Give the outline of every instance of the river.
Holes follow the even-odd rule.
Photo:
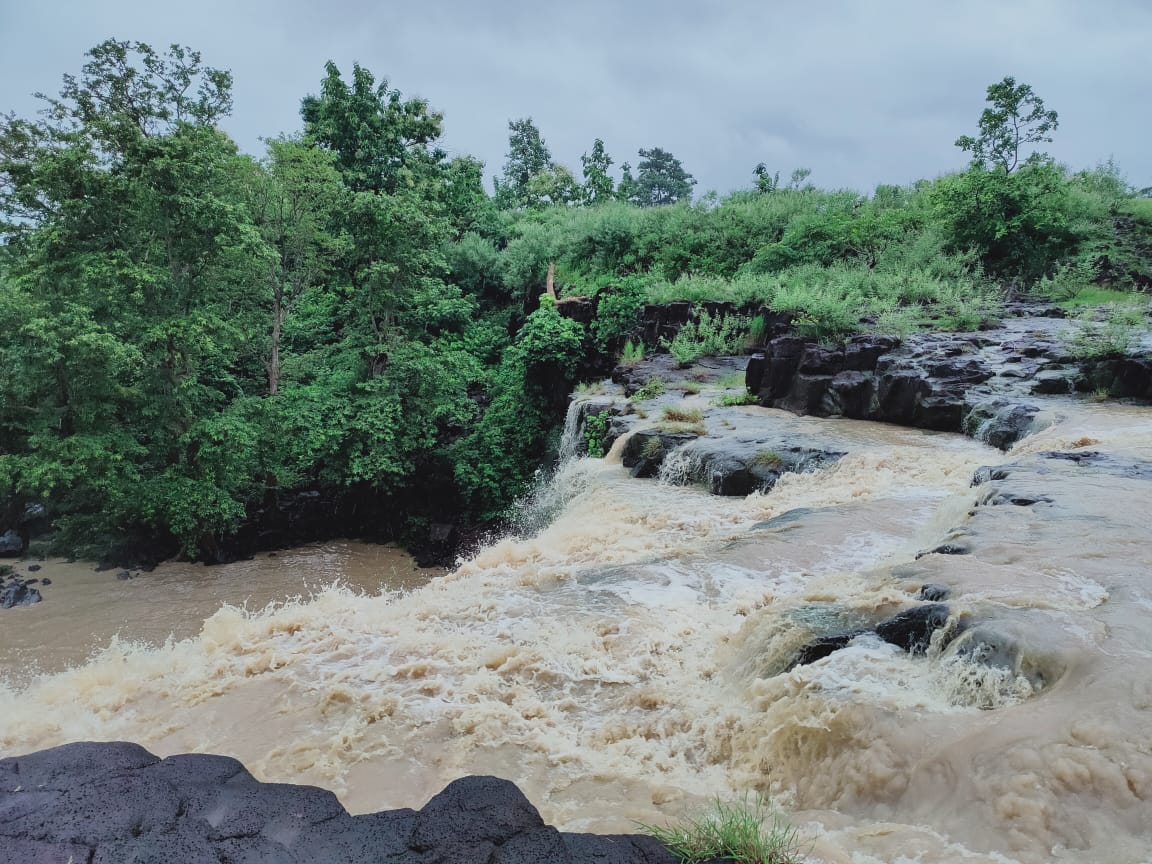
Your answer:
[[[129,581],[50,561],[39,574],[53,578],[40,605],[0,612],[0,646],[7,683],[0,687],[0,754],[20,753],[73,740],[133,739],[159,755],[201,750],[237,756],[262,780],[315,783],[333,789],[353,813],[421,804],[450,780],[466,773],[494,773],[516,781],[549,821],[566,830],[627,831],[755,789],[792,814],[814,862],[1148,862],[1152,838],[1152,410],[1054,397],[1044,402],[1047,426],[1006,454],[964,437],[857,421],[804,418],[752,406],[708,413],[707,424],[768,426],[797,440],[815,436],[848,454],[820,471],[786,475],[770,493],[732,499],[628,475],[617,457],[568,461],[551,484],[556,517],[533,536],[497,541],[447,574],[427,579],[399,551],[337,543],[215,568],[171,564]],[[909,605],[925,582],[950,586],[953,641],[916,658],[866,633],[817,663],[785,670],[798,648],[819,634],[867,627]],[[989,482],[971,486],[980,466],[1002,466]],[[969,554],[918,554],[948,541]]]

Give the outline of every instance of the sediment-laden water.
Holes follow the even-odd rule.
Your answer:
[[[793,814],[816,860],[832,862],[1145,862],[1152,840],[1152,411],[1057,399],[1046,403],[1048,427],[1005,454],[963,437],[853,421],[804,419],[761,408],[730,408],[705,420],[739,430],[743,417],[795,438],[820,437],[848,455],[817,472],[785,475],[771,493],[738,499],[631,477],[614,458],[570,461],[545,497],[557,517],[532,537],[499,541],[446,575],[421,585],[355,575],[333,554],[323,570],[311,551],[220,568],[174,568],[117,585],[112,573],[55,579],[44,604],[0,613],[0,646],[9,671],[39,655],[45,671],[0,689],[0,751],[7,756],[77,739],[130,739],[159,754],[207,750],[237,756],[263,780],[317,783],[334,789],[353,812],[419,805],[451,779],[467,773],[495,773],[516,781],[552,823],[574,830],[629,830],[751,789],[767,793]],[[866,632],[823,660],[786,671],[799,648],[821,634],[862,631],[910,605],[925,582],[950,587],[950,620],[926,656],[914,657]],[[253,585],[255,569],[299,590],[199,594],[196,580]],[[309,572],[348,581],[310,596]],[[117,629],[122,636],[88,661],[88,652]],[[974,488],[972,476],[980,466],[1000,467]],[[946,544],[967,554],[916,554]],[[303,596],[260,609],[266,599]]]

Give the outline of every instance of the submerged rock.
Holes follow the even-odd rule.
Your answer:
[[[880,638],[913,654],[924,654],[930,645],[933,633],[945,625],[949,617],[949,607],[943,604],[933,603],[912,608],[900,613],[877,626],[875,631]]]
[[[808,665],[826,657],[848,645],[851,640],[861,635],[862,631],[819,637],[800,649],[793,660],[787,667],[785,671],[789,671],[799,666]]]
[[[178,862],[182,864],[219,864],[223,861],[286,864],[375,864],[379,862],[436,862],[596,864],[674,864],[676,859],[654,838],[638,835],[606,836],[564,833],[545,825],[538,812],[512,782],[493,777],[467,777],[453,782],[418,811],[404,809],[350,816],[332,793],[316,787],[258,782],[236,759],[204,754],[178,755],[161,760],[137,745],[126,743],[76,743],[0,761],[0,864],[29,864],[33,862]]]

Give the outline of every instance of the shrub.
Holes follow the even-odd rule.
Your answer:
[[[1146,314],[1140,308],[1113,305],[1107,308],[1105,321],[1101,322],[1090,319],[1093,314],[1090,310],[1081,317],[1082,325],[1069,341],[1069,349],[1079,359],[1092,359],[1123,356],[1132,353],[1147,324]]]
[[[635,343],[630,340],[625,343],[622,354],[621,359],[622,364],[629,367],[637,365],[643,361],[645,352],[643,342],[637,342]]]
[[[745,316],[733,315],[712,317],[706,310],[701,310],[696,318],[684,325],[672,340],[661,340],[661,345],[675,357],[681,367],[688,366],[699,357],[741,353],[749,324]]]
[[[645,401],[653,399],[663,395],[666,391],[666,387],[662,379],[656,378],[651,378],[640,388],[635,392],[631,398],[634,401]]]
[[[585,419],[584,438],[589,456],[593,458],[602,458],[605,454],[604,441],[607,430],[609,414],[606,410],[595,414],[589,414]]]

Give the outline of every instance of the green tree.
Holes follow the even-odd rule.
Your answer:
[[[636,182],[630,163],[626,162],[621,165],[621,179],[616,191],[616,196],[618,200],[625,201],[631,201],[636,193],[637,189]]]
[[[604,143],[599,137],[594,142],[591,154],[586,153],[581,156],[584,177],[583,198],[586,204],[594,205],[612,200],[615,196],[614,183],[608,172],[614,160],[606,153]]]
[[[495,181],[497,203],[503,209],[508,209],[538,206],[541,202],[530,189],[533,178],[550,170],[553,166],[551,154],[533,120],[529,117],[509,121],[509,148],[502,176]]]
[[[270,343],[267,365],[269,394],[275,396],[279,390],[281,374],[281,342],[284,320],[296,302],[306,290],[319,284],[345,250],[346,241],[335,228],[351,197],[334,164],[334,155],[296,139],[279,138],[268,141],[268,157],[264,165],[256,166],[244,191],[250,216],[266,246],[264,260],[270,304]]]
[[[1011,173],[1020,164],[1022,147],[1029,144],[1051,142],[1051,132],[1058,128],[1058,114],[1054,111],[1046,110],[1044,103],[1027,84],[1017,84],[1015,79],[1009,76],[987,88],[987,101],[991,105],[983,111],[979,122],[980,132],[978,137],[962,136],[956,140],[956,146],[967,152],[971,152],[974,160],[985,165],[1002,168],[1005,173]]]
[[[629,199],[641,206],[657,206],[692,200],[692,187],[697,181],[685,171],[680,161],[669,152],[659,148],[641,149],[634,191]]]
[[[348,186],[355,191],[394,193],[424,183],[433,182],[446,155],[436,144],[442,134],[442,115],[432,111],[424,100],[404,99],[400,91],[389,87],[386,79],[377,83],[372,73],[358,64],[354,65],[351,86],[344,81],[338,68],[329,60],[319,96],[304,97],[301,110],[307,137],[336,154],[336,163]]]
[[[253,485],[251,427],[229,408],[259,371],[257,304],[250,290],[262,250],[238,195],[245,161],[215,124],[230,105],[229,74],[203,67],[196,53],[176,46],[161,56],[145,45],[108,41],[94,48],[79,77],[67,76],[59,96],[37,122],[8,117],[0,127],[0,200],[11,257],[4,288],[4,338],[0,348],[6,370],[2,437],[11,445],[0,459],[0,498],[51,498],[62,514],[61,533],[82,545],[98,536],[141,529],[174,535],[188,548],[239,520]]]

